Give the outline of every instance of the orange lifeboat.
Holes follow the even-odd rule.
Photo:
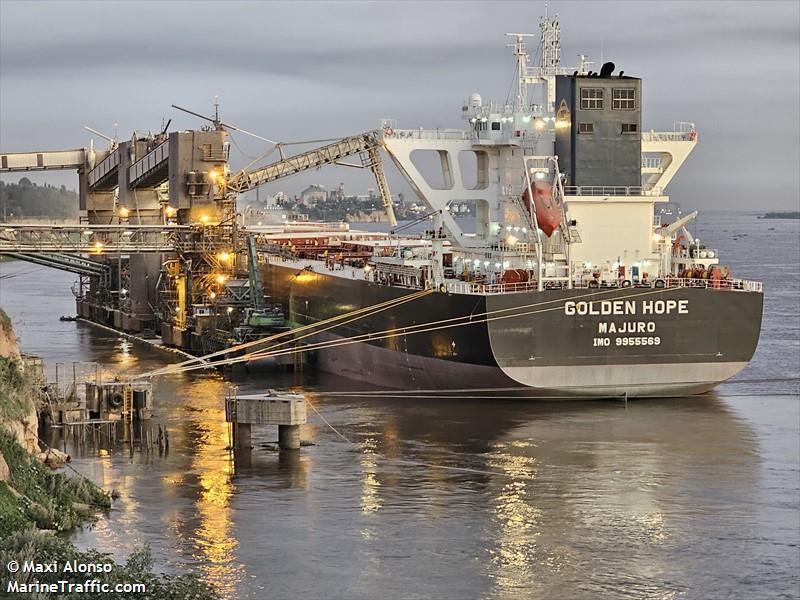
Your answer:
[[[533,193],[533,204],[539,228],[540,228],[549,238],[561,222],[561,212],[553,195],[552,185],[540,182],[532,182],[531,189]],[[526,189],[522,196],[523,202],[530,212],[531,209],[531,203],[528,189]]]

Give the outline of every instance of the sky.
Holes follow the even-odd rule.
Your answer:
[[[170,108],[175,103],[209,115],[218,95],[222,119],[273,140],[294,141],[344,136],[375,128],[383,117],[396,119],[400,128],[464,127],[460,112],[463,101],[476,91],[486,100],[506,101],[516,67],[504,34],[513,31],[536,32],[545,2],[411,2],[45,2],[0,0],[0,150],[7,151],[66,149],[89,145],[85,124],[125,140],[136,130],[157,131],[165,119],[172,119],[171,130],[197,128],[204,122]],[[630,0],[619,2],[550,1],[549,12],[558,14],[562,33],[562,65],[571,67],[582,52],[597,62],[611,60],[629,75],[643,77],[643,129],[672,130],[674,121],[695,121],[700,143],[666,191],[687,209],[800,209],[800,1],[667,2]],[[349,193],[363,193],[375,183],[366,172],[332,167],[269,185],[264,193],[297,193],[311,182],[333,187],[343,180]],[[270,148],[266,143],[235,133],[231,167],[241,167]],[[35,181],[77,187],[76,174],[51,172],[30,177]],[[394,192],[409,190],[390,166],[388,179]],[[16,174],[3,176],[4,181],[17,181]]]

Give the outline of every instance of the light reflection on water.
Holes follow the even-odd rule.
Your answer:
[[[277,438],[274,429],[255,430],[252,455],[231,457],[223,409],[224,380],[216,374],[197,373],[156,380],[157,417],[170,433],[169,452],[133,452],[117,446],[101,452],[73,449],[75,466],[101,484],[122,492],[111,513],[75,536],[76,542],[124,557],[134,548],[150,543],[156,564],[170,571],[193,568],[230,598],[373,598],[377,597],[590,598],[761,597],[796,596],[800,566],[798,397],[762,394],[796,391],[796,385],[725,385],[719,392],[738,396],[662,401],[546,404],[506,401],[468,402],[334,397],[323,393],[349,384],[332,378],[308,376],[304,385],[325,417],[357,446],[347,444],[311,414],[302,436],[316,444],[288,456],[261,447]],[[0,302],[12,316],[27,350],[43,355],[49,363],[98,360],[129,372],[146,371],[172,359],[79,323],[60,323],[53,316],[72,313],[68,275],[45,271],[25,277],[25,288],[0,289]],[[795,264],[792,272],[740,273],[765,279],[769,290],[762,345],[745,378],[797,376],[797,336],[796,307],[798,272]],[[244,392],[297,384],[293,375],[235,377]],[[798,224],[772,223],[784,237],[770,231],[773,251],[789,256]],[[741,251],[748,264],[770,265],[765,249],[756,244]],[[703,231],[706,241],[717,243],[714,232]],[[19,263],[0,264],[4,273]]]

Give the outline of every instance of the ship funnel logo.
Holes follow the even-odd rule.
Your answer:
[[[559,121],[570,121],[570,111],[567,104],[565,99],[562,99],[559,105],[556,115],[556,119]]]

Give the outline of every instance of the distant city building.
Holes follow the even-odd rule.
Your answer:
[[[325,189],[324,186],[313,184],[301,192],[300,197],[300,203],[307,206],[314,205],[325,201],[328,197],[328,193]]]
[[[328,195],[328,199],[332,201],[340,201],[344,200],[346,196],[345,195],[344,184],[342,181],[336,189],[330,191]]]
[[[267,206],[272,207],[283,205],[287,201],[287,197],[285,193],[280,191],[274,195],[268,196],[266,202]]]

